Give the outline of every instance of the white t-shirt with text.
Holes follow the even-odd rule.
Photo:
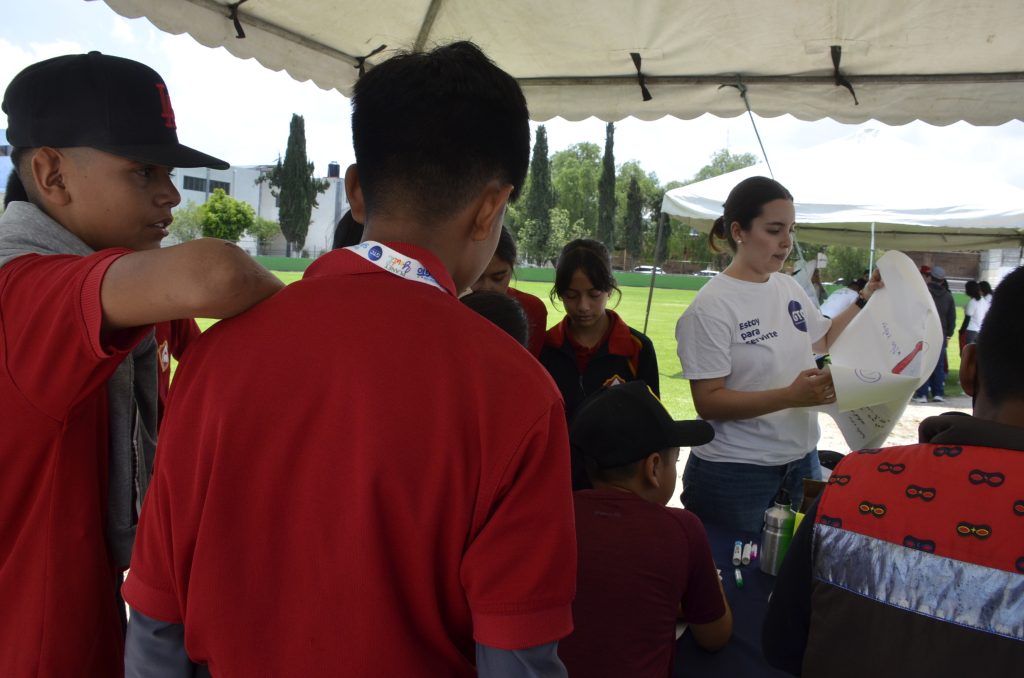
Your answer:
[[[725,377],[725,387],[732,390],[752,392],[789,386],[801,371],[815,367],[812,344],[826,334],[831,324],[812,303],[798,283],[785,274],[775,273],[764,284],[744,281],[722,274],[710,280],[679,319],[676,327],[677,349],[685,378],[691,380]],[[712,443],[692,448],[692,453],[708,461],[749,463],[759,465],[781,465],[797,460],[815,448],[820,434],[816,411],[808,408],[792,408],[745,420],[709,421],[717,433]]]

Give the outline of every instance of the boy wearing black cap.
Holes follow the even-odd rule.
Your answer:
[[[687,510],[664,507],[674,493],[679,446],[703,445],[713,439],[714,431],[705,421],[674,421],[644,382],[636,381],[608,388],[595,395],[578,410],[570,430],[570,443],[583,460],[595,489],[574,493],[578,550],[577,596],[573,605],[574,633],[560,643],[559,652],[570,674],[590,677],[619,676],[663,678],[672,674],[676,617],[686,621],[698,644],[711,651],[722,647],[731,635],[732,619],[710,551],[706,533],[698,518]]]
[[[14,165],[6,197],[12,199],[0,220],[0,403],[4,424],[0,446],[0,674],[4,676],[113,676],[122,674],[124,606],[117,603],[121,574],[129,563],[138,511],[152,469],[157,417],[157,366],[152,323],[195,316],[228,317],[279,290],[281,283],[233,245],[210,239],[159,249],[180,198],[169,177],[173,166],[226,167],[226,163],[179,144],[168,92],[159,75],[141,63],[95,53],[52,58],[24,69],[9,85],[3,98]]]

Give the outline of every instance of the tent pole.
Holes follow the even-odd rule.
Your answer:
[[[655,236],[653,263],[651,275],[645,316],[643,332],[646,336],[652,301],[655,284],[655,277],[657,273],[658,261],[658,250],[661,236],[663,219],[662,219],[660,213],[657,221],[656,238]]]
[[[872,222],[871,227],[871,236],[869,258],[869,266],[868,273],[870,277],[873,268],[873,263],[875,251],[875,222]]]

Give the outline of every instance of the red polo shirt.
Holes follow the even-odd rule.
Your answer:
[[[107,344],[101,337],[101,280],[111,264],[129,250],[105,250],[86,257],[67,255],[24,255],[0,267],[0,408],[3,424],[0,439],[0,676],[114,676],[123,673],[123,638],[115,601],[115,577],[119,574],[110,559],[105,538],[109,454],[107,380],[124,357],[144,337],[149,327],[112,334]]]
[[[547,308],[541,299],[531,294],[509,287],[507,293],[519,302],[527,318],[529,335],[528,340],[528,350],[538,358],[544,345],[547,326]]]
[[[452,280],[430,252],[407,245],[393,245],[421,262],[447,291],[399,277],[347,250],[326,254],[309,268],[304,278],[240,317],[217,324],[192,346],[170,396],[152,484],[145,503],[125,598],[150,618],[184,623],[187,652],[218,676],[293,675],[474,676],[474,641],[506,650],[553,642],[570,632],[576,556],[569,476],[567,433],[559,394],[540,364],[515,348],[515,340],[456,301]]]

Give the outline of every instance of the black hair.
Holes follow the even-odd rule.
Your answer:
[[[509,295],[493,291],[477,291],[466,295],[461,298],[462,303],[497,326],[511,336],[524,347],[528,345],[529,329],[527,318],[523,309],[519,302]]]
[[[994,293],[990,284],[987,280],[983,280],[979,282],[979,287],[981,292],[983,296],[990,296]]]
[[[742,231],[749,231],[753,220],[761,215],[763,206],[769,202],[780,199],[793,200],[791,193],[780,183],[767,177],[756,176],[747,178],[738,184],[731,190],[723,207],[723,216],[716,219],[709,233],[709,242],[712,250],[722,252],[716,240],[725,240],[732,252],[736,252],[737,246],[731,231],[731,223],[738,222]]]
[[[517,257],[517,247],[513,237],[506,227],[502,226],[501,232],[494,256],[506,263],[514,269]]]
[[[847,287],[854,289],[859,292],[863,290],[867,284],[867,280],[862,277],[853,280],[848,283]]]
[[[1018,267],[1004,278],[997,288],[990,307],[985,317],[977,339],[977,361],[978,379],[986,395],[997,406],[1009,400],[1024,401],[1024,354],[1019,348],[1020,337],[1024,336],[1024,314],[1020,313],[1021,301],[1024,297],[1024,267]]]
[[[341,218],[336,226],[332,246],[332,250],[347,247],[358,244],[361,241],[363,232],[363,225],[356,221],[350,209]]]
[[[14,148],[10,155],[13,168],[8,178],[5,190],[4,201],[4,209],[13,201],[20,201],[31,202],[30,197],[26,188],[20,177],[21,166],[26,154],[31,149],[21,148]]]
[[[604,468],[600,466],[591,458],[581,454],[581,459],[587,475],[591,481],[600,481],[608,483],[621,482],[627,482],[636,476],[641,467],[647,459],[645,458],[623,465],[611,468]]]
[[[516,80],[499,68],[473,43],[460,40],[425,53],[402,53],[376,66],[357,81],[352,100],[352,134],[357,167],[368,214],[398,206],[410,211],[425,224],[438,223],[464,207],[488,182],[496,179],[513,186],[512,199],[517,198],[526,178],[530,150],[530,134],[526,101]]]
[[[556,297],[561,297],[569,290],[574,273],[579,269],[587,276],[594,288],[602,292],[620,291],[612,273],[610,255],[608,250],[603,243],[592,239],[577,239],[565,244],[557,260],[554,285],[549,296],[554,304]]]
[[[972,280],[970,280],[965,283],[965,294],[975,300],[980,300],[982,295],[981,294],[979,282]]]

